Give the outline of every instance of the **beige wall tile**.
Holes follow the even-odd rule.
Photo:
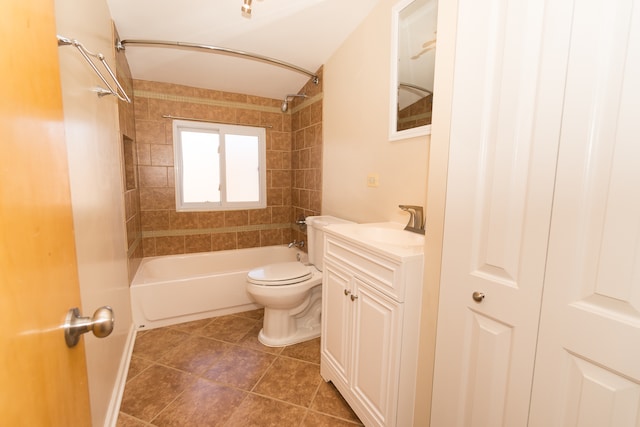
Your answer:
[[[277,207],[273,206],[272,209],[272,223],[277,224],[291,223],[291,210],[289,206]]]
[[[282,233],[282,229],[272,229],[268,230],[260,230],[260,246],[265,246],[280,245],[285,243]]]
[[[277,187],[289,188],[291,185],[291,172],[283,170],[272,170],[272,176],[271,187]]]
[[[142,230],[145,231],[170,230],[170,210],[147,210],[147,211],[141,211]]]
[[[221,228],[225,226],[224,213],[225,212],[219,211],[215,212],[197,212],[198,220],[201,228]]]
[[[185,249],[185,236],[167,236],[163,237],[156,237],[156,256],[178,254],[183,254]]]
[[[238,211],[224,211],[225,225],[226,227],[245,226],[249,224],[248,211],[244,210]]]
[[[213,251],[237,249],[237,233],[233,232],[228,233],[213,233],[211,237],[211,243]]]
[[[140,119],[136,121],[136,134],[138,143],[151,144],[165,144],[165,124],[163,121],[153,120],[144,120]]]
[[[170,211],[170,226],[172,230],[187,229],[194,229],[199,228],[199,221],[197,212],[180,212]]]
[[[158,166],[174,166],[174,160],[173,145],[159,144],[150,144],[151,165]]]
[[[237,233],[237,239],[238,249],[256,247],[260,247],[260,231],[243,231]]]
[[[151,210],[159,210],[170,209],[175,210],[176,207],[175,202],[175,190],[172,188],[142,188],[140,192],[140,205],[142,211]]]
[[[249,224],[252,225],[269,224],[272,222],[271,213],[271,208],[267,207],[266,209],[249,210]]]
[[[211,251],[212,247],[211,238],[211,234],[199,234],[195,235],[189,235],[185,236],[185,253],[189,253],[206,252]]]
[[[150,238],[143,238],[142,240],[143,252],[143,256],[146,257],[151,257],[156,256],[155,236]]]
[[[167,167],[149,166],[139,166],[139,182],[140,186],[145,187],[168,187],[168,180]]]

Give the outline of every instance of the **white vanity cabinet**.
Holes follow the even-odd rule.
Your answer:
[[[413,410],[415,393],[423,260],[421,247],[389,247],[360,241],[340,232],[351,230],[354,226],[325,229],[325,246],[323,280],[321,374],[325,380],[333,383],[366,426],[413,426]]]

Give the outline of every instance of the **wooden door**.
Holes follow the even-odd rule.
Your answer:
[[[14,0],[0,2],[0,79],[3,83],[0,105],[0,310],[2,321],[0,325],[0,418],[5,426],[90,426],[90,415],[84,348],[82,343],[73,349],[67,348],[61,326],[69,309],[80,305],[69,186],[53,3],[45,0]]]
[[[548,80],[553,90],[541,86],[541,74],[548,72],[541,67],[542,56],[555,53],[552,46],[543,47],[548,3],[540,1],[521,1],[459,0],[458,11],[448,174],[431,424],[435,427],[472,426],[523,426],[527,423],[542,291],[558,141],[558,120],[553,117],[563,93],[553,86],[557,79]]]
[[[530,420],[530,426],[584,426],[613,427],[640,426],[640,63],[640,1],[625,0],[577,1],[565,25],[571,31],[561,137],[547,267]]]

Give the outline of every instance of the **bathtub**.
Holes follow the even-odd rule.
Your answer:
[[[140,264],[130,287],[133,321],[138,329],[150,329],[190,321],[254,309],[262,307],[253,302],[246,291],[246,276],[249,270],[267,264],[278,262],[294,261],[299,257],[306,263],[307,255],[297,249],[284,246],[270,246],[264,247],[180,255],[175,255],[144,258]]]

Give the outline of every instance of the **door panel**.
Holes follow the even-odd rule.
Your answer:
[[[351,339],[351,309],[350,300],[346,296],[345,291],[351,291],[349,275],[336,268],[332,263],[324,261],[322,310],[323,322],[322,339],[321,341],[323,356],[328,358],[331,366],[340,376],[343,383],[348,384],[347,372],[350,367],[348,357],[350,353]]]
[[[463,425],[470,426],[496,426],[503,425],[503,407],[508,387],[510,360],[510,354],[513,344],[513,327],[470,310],[467,314],[467,330],[469,334],[465,342],[466,348],[462,351],[469,359],[464,362],[465,371],[461,373],[466,386],[466,399],[460,399],[471,406],[468,410],[460,409],[467,415]],[[482,393],[477,392],[482,389]]]
[[[568,384],[567,393],[558,403],[567,408],[566,415],[560,424],[564,426],[570,425],[581,426],[636,426],[640,396],[640,385],[621,376],[616,373],[566,352],[566,356],[569,360],[569,368],[567,372]]]
[[[83,343],[72,349],[67,348],[61,327],[69,308],[80,305],[68,175],[53,6],[52,2],[37,0],[0,2],[0,48],[2,52],[0,79],[4,83],[0,104],[0,245],[0,363],[0,418],[3,425],[20,426],[87,426],[91,424]]]
[[[369,412],[374,415],[377,426],[395,425],[396,415],[397,387],[389,386],[398,380],[399,370],[398,349],[402,333],[399,322],[402,317],[403,306],[370,287],[357,277],[355,283],[354,301],[350,301],[354,308],[353,367],[353,375],[352,382],[354,391],[368,408]]]
[[[556,190],[548,259],[532,405],[531,426],[562,426],[574,421],[581,425],[616,426],[640,426],[640,214],[640,169],[639,122],[640,75],[640,2],[631,0],[605,1],[575,1],[564,106]]]
[[[557,152],[557,121],[535,121],[547,113],[548,98],[540,95],[539,77],[545,21],[546,3],[502,0],[460,0],[458,7],[458,24],[446,206],[432,410],[432,425],[437,426],[521,426],[527,421],[553,189],[553,178]],[[476,290],[486,297],[477,302],[471,296]]]

